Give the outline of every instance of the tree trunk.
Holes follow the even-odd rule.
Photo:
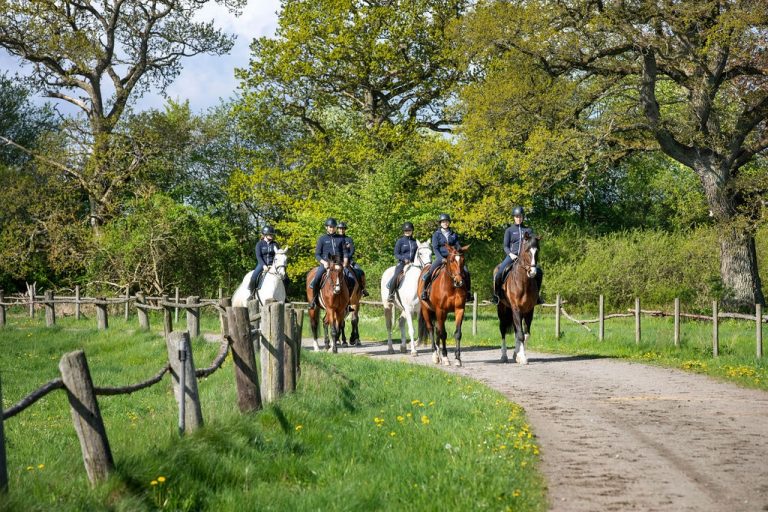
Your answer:
[[[730,172],[720,169],[710,161],[695,170],[699,176],[704,188],[709,208],[718,228],[718,237],[720,248],[720,273],[725,292],[722,301],[725,306],[751,311],[755,304],[765,304],[758,267],[754,234],[747,223],[737,221],[735,200],[728,186]]]

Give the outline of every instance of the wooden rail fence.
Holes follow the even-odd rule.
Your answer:
[[[263,404],[278,400],[285,393],[295,391],[300,368],[301,334],[304,310],[285,303],[270,303],[261,312],[257,301],[250,301],[247,308],[230,306],[229,299],[222,299],[215,305],[224,311],[221,321],[222,337],[220,350],[209,368],[196,369],[190,341],[191,331],[172,331],[170,309],[187,309],[187,327],[199,328],[199,309],[203,303],[193,296],[184,303],[171,302],[164,296],[156,307],[144,302],[153,298],[136,298],[139,310],[162,309],[166,311],[166,342],[168,361],[155,375],[142,382],[118,388],[96,387],[93,383],[84,350],[64,354],[59,362],[60,377],[43,385],[6,410],[2,410],[2,383],[0,379],[0,492],[8,489],[8,479],[4,422],[20,413],[48,394],[58,389],[64,389],[67,394],[74,426],[80,442],[85,470],[92,485],[104,480],[115,467],[97,396],[129,394],[159,383],[166,373],[170,374],[175,399],[179,408],[179,434],[200,428],[203,424],[203,415],[197,381],[212,374],[221,367],[231,348],[237,391],[238,406],[243,413],[260,410]],[[44,297],[47,325],[55,324],[55,300],[52,293],[47,292]],[[91,303],[105,307],[111,302],[105,299],[90,300],[78,298],[79,303]],[[0,316],[4,320],[6,303],[0,290]],[[259,351],[261,360],[261,376],[257,375],[256,356]],[[146,312],[138,315],[140,324],[148,326]]]

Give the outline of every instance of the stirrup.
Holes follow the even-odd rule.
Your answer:
[[[364,287],[361,292],[362,296],[366,297],[370,295],[368,291]]]
[[[421,301],[422,300],[428,301],[429,299],[428,293],[425,289],[425,291],[423,291],[420,297]]]
[[[495,294],[494,294],[490,300],[491,303],[494,304],[498,305],[500,300],[499,296]]]

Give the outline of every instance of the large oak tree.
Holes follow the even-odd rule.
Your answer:
[[[473,68],[483,80],[506,68],[514,102],[495,102],[493,88],[475,90],[475,95],[492,99],[483,116],[490,123],[506,117],[515,120],[505,125],[527,126],[527,132],[511,129],[512,135],[537,136],[544,131],[567,147],[575,139],[580,150],[592,146],[617,157],[637,151],[658,150],[691,169],[700,180],[714,221],[719,227],[720,274],[731,304],[744,307],[764,302],[757,265],[754,236],[760,213],[759,201],[768,188],[764,170],[754,169],[753,163],[768,147],[768,12],[762,0],[669,1],[665,0],[523,0],[480,2],[463,31]],[[510,144],[525,148],[525,141],[511,139]],[[549,152],[556,155],[560,144],[551,146]]]
[[[74,123],[72,131],[82,151],[59,167],[78,183],[87,195],[90,205],[90,223],[96,233],[108,217],[119,189],[132,178],[144,158],[139,148],[133,148],[127,162],[125,153],[116,155],[115,133],[123,116],[132,100],[151,87],[164,88],[179,74],[183,58],[203,53],[222,54],[231,50],[233,39],[214,27],[212,22],[197,21],[194,16],[208,2],[204,0],[68,0],[58,1],[34,0],[0,0],[0,46],[33,66],[31,81],[44,95],[73,104],[88,119],[84,127]],[[244,0],[221,0],[234,11],[244,4]]]

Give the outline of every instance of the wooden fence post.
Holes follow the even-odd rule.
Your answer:
[[[719,357],[719,339],[718,308],[718,300],[713,300],[713,309],[712,313],[713,323],[713,357]]]
[[[140,329],[145,330],[150,330],[150,324],[148,312],[144,307],[147,303],[143,292],[140,291],[136,293],[136,302],[137,316],[139,324]]]
[[[29,317],[34,319],[35,314],[34,303],[35,305],[36,287],[36,283],[34,283],[30,286],[28,286],[29,300]]]
[[[679,348],[680,344],[680,302],[679,298],[675,298],[674,301],[674,346]]]
[[[243,307],[227,307],[228,330],[232,345],[232,351],[238,399],[238,406],[242,413],[262,409],[262,404],[253,345],[250,334],[250,321],[248,315],[248,309]]]
[[[91,483],[94,484],[107,478],[108,474],[114,467],[114,463],[102,418],[94,390],[85,355],[82,350],[63,354],[59,364],[59,368],[67,393],[74,425],[80,442],[85,468]]]
[[[45,293],[46,324],[47,327],[51,327],[55,325],[56,322],[54,298],[53,291],[51,290],[46,290]]]
[[[636,344],[640,344],[641,338],[641,313],[640,298],[635,298],[635,338]]]
[[[130,285],[128,284],[126,285],[125,294],[125,301],[124,312],[124,318],[127,322],[129,318],[129,314],[130,292]]]
[[[190,337],[193,338],[200,335],[200,307],[194,308],[187,308],[186,311],[187,327]],[[198,296],[189,296],[186,300],[186,305],[191,305],[198,304],[200,297]]]
[[[560,331],[560,319],[561,299],[561,295],[557,293],[556,297],[555,318],[555,339],[559,339],[561,334]]]
[[[219,305],[222,309],[220,312],[220,324],[222,336],[222,340],[228,336],[228,319],[226,309],[231,306],[231,298],[219,298]]]
[[[179,292],[179,288],[175,286],[175,303],[178,304],[180,299]],[[175,307],[174,322],[174,323],[178,324],[179,311],[178,307]]]
[[[474,337],[477,333],[477,323],[478,305],[478,301],[477,294],[475,291],[473,294],[472,321],[472,334]]]
[[[75,312],[76,320],[80,320],[81,314],[80,293],[80,286],[76,284],[75,291]]]
[[[601,293],[599,296],[599,324],[598,335],[599,341],[604,341],[604,328],[605,324],[604,311],[604,297]]]
[[[171,369],[171,373],[174,395],[180,410],[179,424],[181,433],[196,430],[203,426],[203,421],[193,358],[190,341],[190,335],[186,331],[178,332],[171,332],[166,339],[168,358]]]
[[[4,303],[3,305],[4,299],[4,290],[0,289],[0,327],[4,327],[6,323],[6,311]],[[1,408],[1,403],[0,406]]]
[[[283,393],[284,388],[283,375],[284,347],[285,343],[284,328],[284,303],[274,302],[266,305],[262,312],[262,317],[260,321],[260,349],[262,378],[261,382],[262,402],[267,403],[276,401]]]
[[[247,301],[248,317],[250,322],[253,323],[257,330],[260,328],[261,322],[261,306],[259,300],[254,299]],[[258,352],[260,351],[260,337],[258,334],[253,341],[255,351]]]
[[[297,341],[296,350],[296,378],[298,379],[301,374],[301,357],[302,349],[303,324],[305,309],[296,308],[296,323],[297,321],[296,330],[296,337]]]
[[[296,311],[291,304],[286,304],[284,310],[284,329],[285,335],[283,367],[284,373],[283,379],[284,385],[284,391],[287,393],[294,392],[296,388],[296,358],[297,342],[301,343],[297,335]]]
[[[756,304],[756,354],[757,358],[763,358],[763,349],[762,326],[762,304]],[[2,297],[0,293],[0,302]]]
[[[7,462],[5,445],[2,397],[2,381],[0,377],[0,492],[6,492],[8,489],[8,481]],[[0,297],[2,296],[1,289],[0,291]]]
[[[104,330],[108,329],[108,305],[105,297],[97,297],[95,305],[96,310],[97,324],[97,328],[100,330]]]
[[[169,306],[163,306],[164,330],[164,336],[167,338],[169,334],[173,331],[173,323],[171,309]],[[163,295],[161,301],[164,304],[169,302],[169,295]]]

